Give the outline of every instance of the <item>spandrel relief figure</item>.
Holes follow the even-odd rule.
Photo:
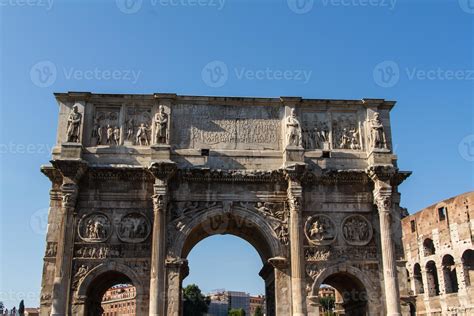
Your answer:
[[[148,146],[149,144],[149,134],[148,136],[149,129],[143,122],[139,127],[136,136],[136,144],[140,146]]]
[[[297,118],[296,116],[295,109],[292,109],[291,112],[290,116],[288,116],[287,121],[287,125],[288,145],[291,146],[296,146],[301,147],[302,145],[302,132],[300,123]]]
[[[168,114],[164,112],[164,108],[161,104],[158,111],[155,115],[154,119],[155,125],[155,140],[157,144],[167,144],[168,135]]]
[[[67,142],[79,143],[80,129],[82,119],[82,115],[78,110],[78,106],[74,105],[70,114],[68,118],[67,125]]]
[[[384,127],[380,118],[380,117],[379,113],[375,113],[374,118],[370,121],[371,135],[371,139],[372,147],[374,148],[383,149],[387,149],[386,135],[385,134]]]

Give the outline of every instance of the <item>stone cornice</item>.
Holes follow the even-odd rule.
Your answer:
[[[51,165],[42,165],[40,169],[41,172],[48,177],[51,182],[56,185],[60,185],[62,183],[63,179],[63,177],[59,170],[55,168]]]
[[[88,167],[88,163],[81,159],[58,159],[50,161],[53,167],[59,171],[63,177],[63,181],[65,181],[77,183],[82,177],[86,172]]]
[[[173,177],[176,172],[177,168],[176,163],[170,160],[162,160],[158,161],[154,161],[149,165],[148,169],[149,171],[154,177],[164,181],[168,181],[169,179]]]

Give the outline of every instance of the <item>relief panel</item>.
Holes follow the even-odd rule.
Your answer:
[[[245,107],[231,106],[181,105],[176,105],[173,109],[173,114],[177,119],[173,120],[173,139],[172,143],[178,148],[191,148],[230,149],[261,149],[278,150],[281,148],[281,124],[279,108],[268,106],[249,106]]]

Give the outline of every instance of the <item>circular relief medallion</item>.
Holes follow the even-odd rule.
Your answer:
[[[343,237],[346,242],[351,245],[365,245],[369,243],[372,238],[373,232],[372,226],[368,220],[364,216],[358,215],[353,215],[345,218],[342,223],[342,231]]]
[[[151,229],[150,223],[146,216],[140,213],[130,213],[125,215],[124,215],[118,225],[117,232],[119,239],[125,242],[136,243],[143,242],[150,235]]]
[[[328,216],[324,215],[316,215],[308,217],[308,218],[305,224],[305,234],[310,244],[317,245],[324,245],[332,243],[336,238],[337,234],[336,227],[333,222]]]
[[[109,219],[105,214],[101,213],[92,213],[84,216],[80,221],[78,228],[78,232],[81,239],[88,242],[101,242],[105,241],[110,237],[112,230],[111,223]]]

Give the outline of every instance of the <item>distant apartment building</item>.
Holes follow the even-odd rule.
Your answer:
[[[407,217],[402,220],[403,243],[406,262],[405,279],[400,279],[400,291],[402,302],[410,315],[474,315],[474,192],[469,192],[437,203]]]
[[[136,316],[136,304],[135,306],[136,291],[135,287],[131,285],[118,285],[111,288],[104,294],[102,302],[103,316]]]
[[[255,315],[256,310],[260,307],[261,310],[264,314],[265,312],[265,296],[261,295],[257,295],[259,296],[250,296],[249,299],[250,312],[249,316],[251,316]]]
[[[230,309],[243,309],[246,315],[251,316],[255,314],[257,307],[260,307],[265,314],[265,296],[261,295],[256,296],[252,296],[245,292],[220,290],[212,293],[209,295],[211,300],[209,307],[208,314],[210,316],[227,316]]]

